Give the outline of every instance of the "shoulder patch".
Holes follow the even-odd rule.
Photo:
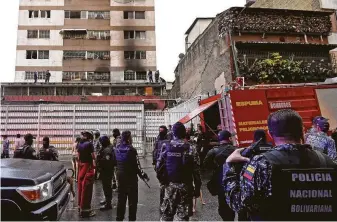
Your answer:
[[[243,177],[244,177],[249,180],[251,181],[253,178],[256,168],[254,166],[250,165],[248,165],[248,166],[244,172]]]

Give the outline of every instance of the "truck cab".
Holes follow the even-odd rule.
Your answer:
[[[1,162],[1,221],[23,221],[32,220],[36,221],[47,220],[59,220],[69,201],[70,197],[70,186],[67,182],[66,168],[59,162],[19,159],[3,159]]]

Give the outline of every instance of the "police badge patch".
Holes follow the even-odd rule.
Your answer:
[[[106,160],[110,160],[110,156],[108,154],[106,157]]]
[[[243,177],[244,177],[249,180],[252,180],[256,169],[252,165],[248,165],[248,166],[245,171],[243,175]]]

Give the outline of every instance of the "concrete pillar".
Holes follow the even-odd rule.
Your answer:
[[[58,95],[57,94],[57,89],[58,88],[54,87],[54,96]]]
[[[109,94],[107,95],[111,96],[112,90],[110,85],[109,90]]]
[[[30,87],[28,85],[27,90],[27,94],[29,97],[30,93]]]

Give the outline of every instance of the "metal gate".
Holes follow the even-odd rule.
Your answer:
[[[14,105],[1,106],[1,135],[7,134],[11,142],[11,148],[13,148],[16,135],[21,134],[22,138],[25,134],[30,133],[37,137],[33,146],[35,149],[39,148],[42,144],[43,137],[48,136],[52,145],[56,147],[61,155],[71,154],[72,146],[75,140],[83,130],[93,130],[98,129],[103,134],[111,135],[114,128],[118,128],[121,132],[127,130],[132,132],[134,146],[140,155],[144,155],[151,154],[155,140],[158,134],[159,125],[172,125],[186,115],[189,112],[155,111],[144,111],[144,104],[113,104],[109,105],[95,104],[89,104],[85,105],[79,104],[53,104],[49,105],[22,106]]]

